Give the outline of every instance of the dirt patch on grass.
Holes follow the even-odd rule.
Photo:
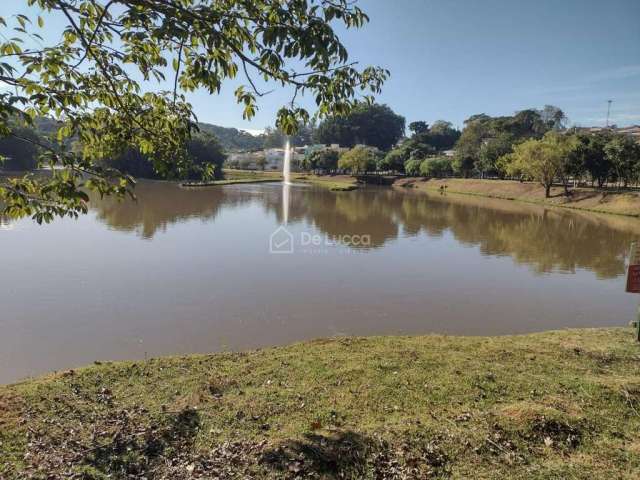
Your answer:
[[[23,408],[23,401],[21,397],[9,391],[0,392],[0,430],[4,427],[6,428],[10,425],[15,424],[19,417],[19,413]]]
[[[584,421],[579,422],[556,418],[550,418],[544,415],[539,415],[529,422],[529,430],[524,434],[535,443],[537,442],[543,444],[548,447],[574,449],[580,445],[584,434],[588,429]]]
[[[630,442],[627,446],[626,444],[626,449],[630,452],[637,455],[640,454],[640,440]]]
[[[424,436],[412,436],[403,441],[391,443],[378,436],[370,437],[354,431],[339,431],[309,434],[297,439],[277,442],[262,440],[244,440],[221,442],[206,446],[196,446],[196,438],[201,427],[201,415],[195,409],[186,409],[155,422],[142,421],[145,411],[114,411],[95,422],[98,431],[90,438],[78,438],[71,429],[61,425],[57,442],[45,442],[38,432],[30,433],[25,466],[21,473],[26,478],[38,478],[41,473],[51,474],[46,478],[81,478],[87,480],[114,478],[149,479],[187,479],[212,478],[235,479],[253,478],[292,479],[301,478],[346,479],[376,478],[383,479],[422,479],[445,475],[448,471],[448,456],[435,440]]]
[[[501,407],[498,411],[497,424],[502,426],[504,431],[510,431],[525,440],[528,445],[537,448],[542,447],[574,449],[579,446],[584,434],[589,428],[584,418],[576,415],[569,414],[547,405],[530,402],[518,402]]]
[[[283,474],[281,478],[333,478],[422,479],[445,475],[448,471],[448,458],[437,442],[423,437],[414,437],[409,441],[398,443],[390,443],[377,436],[369,437],[350,431],[324,435],[310,434],[299,440],[283,443],[265,453],[261,461]]]
[[[577,418],[580,411],[576,404],[570,404],[565,400],[555,398],[547,398],[538,403],[524,401],[508,404],[497,409],[497,415],[508,419],[515,424],[522,426],[541,416],[556,416],[566,415]]]
[[[200,424],[200,417],[196,410],[188,409],[166,415],[154,421],[143,407],[133,409],[113,409],[104,414],[95,414],[79,421],[91,423],[93,427],[92,433],[81,432],[77,422],[62,422],[52,419],[46,433],[38,428],[29,428],[27,435],[28,442],[25,455],[24,478],[38,477],[38,473],[45,472],[55,476],[49,478],[67,478],[102,479],[111,476],[115,478],[143,478],[151,472],[164,469],[167,456],[172,457],[174,462],[178,462],[193,449],[194,440]],[[28,412],[24,419],[28,423],[33,414]]]

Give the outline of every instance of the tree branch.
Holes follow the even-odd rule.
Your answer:
[[[87,47],[86,48],[85,53],[81,58],[75,65],[70,68],[74,69],[76,68],[85,60],[89,53],[89,51],[97,33],[100,28],[109,8],[117,0],[110,0],[104,8],[99,18],[95,28],[90,38],[87,43]]]

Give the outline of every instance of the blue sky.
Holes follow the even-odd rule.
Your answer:
[[[365,65],[374,64],[390,69],[392,75],[378,99],[406,117],[407,121],[447,119],[460,127],[464,119],[473,114],[505,115],[524,108],[554,104],[564,109],[573,125],[604,125],[608,99],[613,100],[611,120],[619,125],[640,124],[640,0],[360,0],[359,5],[371,16],[371,22],[361,30],[340,31],[353,60]],[[289,99],[289,92],[277,91],[261,99],[260,110],[252,122],[243,121],[240,107],[234,103],[233,91],[238,82],[234,81],[226,85],[219,96],[211,96],[204,91],[191,93],[188,97],[201,121],[247,129],[260,129],[273,123],[277,109]],[[5,0],[0,7],[0,16],[27,11],[24,0]],[[46,34],[53,33],[58,22],[51,21]],[[312,106],[309,98],[302,102]]]
[[[613,99],[612,119],[620,124],[640,123],[640,0],[535,0],[402,0],[386,1],[372,0],[365,3],[373,21],[358,38],[350,34],[347,40],[353,54],[366,62],[378,62],[388,67],[393,75],[380,99],[411,120],[445,118],[459,125],[471,114],[484,113],[494,115],[507,114],[519,109],[554,104],[564,109],[572,122],[585,125],[604,124],[606,116],[606,100]]]

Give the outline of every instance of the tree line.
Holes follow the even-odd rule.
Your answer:
[[[223,165],[226,155],[222,146],[215,135],[206,131],[199,131],[192,134],[186,145],[186,154],[188,159],[183,168],[172,171],[168,176],[155,170],[152,153],[143,153],[141,149],[130,147],[114,155],[101,156],[95,160],[96,165],[103,168],[114,169],[133,177],[158,179],[162,178],[185,179],[221,178]],[[29,171],[45,165],[40,163],[39,158],[44,151],[55,146],[59,141],[56,137],[58,123],[48,118],[41,118],[32,126],[26,126],[16,122],[11,125],[12,136],[0,137],[0,167],[9,171]],[[72,138],[65,141],[70,149],[79,155],[83,154],[84,145],[76,138]]]
[[[408,124],[409,136],[405,136],[405,119],[386,105],[359,103],[346,115],[327,118],[318,124],[300,124],[295,136],[287,137],[279,128],[268,128],[261,136],[252,136],[251,149],[281,147],[288,137],[293,146],[311,145],[299,166],[303,170],[322,172],[341,172],[359,175],[371,173],[388,173],[437,178],[448,176],[532,180],[540,182],[549,196],[552,184],[560,182],[569,193],[569,186],[586,182],[600,188],[611,185],[627,188],[640,182],[640,147],[632,138],[609,129],[593,132],[566,128],[566,116],[560,108],[548,105],[541,109],[526,109],[509,116],[492,117],[485,114],[474,115],[465,120],[463,130],[458,130],[449,121],[439,120],[430,125],[423,120]],[[201,130],[193,135],[186,145],[190,163],[175,178],[221,178],[226,148],[215,135],[231,135],[226,139],[248,136],[246,132],[203,124]],[[56,132],[55,122],[43,117],[34,128],[15,125],[15,136],[0,138],[0,155],[5,157],[4,169],[25,170],[35,168],[39,150],[37,143],[52,142],[51,134]],[[156,170],[152,156],[135,149],[127,149],[118,155],[99,159],[98,164],[138,177],[147,178],[167,178]],[[341,151],[319,145],[339,144]]]
[[[160,179],[173,179],[204,180],[219,179],[223,178],[223,166],[226,155],[220,143],[215,135],[205,132],[199,132],[192,135],[186,144],[186,150],[188,161],[182,169],[174,172],[169,176],[160,174],[154,169],[152,155],[142,153],[139,149],[128,149],[118,155],[101,159],[98,163],[105,166],[133,176],[137,178]]]
[[[353,148],[341,154],[331,149],[310,150],[300,165],[307,170],[348,172],[354,174],[381,172],[440,178],[449,176],[529,180],[541,182],[549,197],[551,186],[559,181],[569,194],[569,185],[586,183],[600,188],[610,186],[625,188],[640,183],[640,145],[631,137],[606,128],[596,132],[566,127],[567,117],[560,108],[548,105],[541,109],[526,109],[509,116],[492,117],[485,114],[474,115],[465,120],[462,131],[455,128],[449,121],[439,120],[430,125],[423,120],[409,123],[410,137],[404,137],[404,118],[396,114],[387,106],[363,105],[352,114],[342,118],[325,120],[318,128],[314,138],[321,143],[334,143]],[[362,119],[375,118],[375,128],[370,128],[371,122]],[[380,137],[377,132],[385,128],[387,135]]]

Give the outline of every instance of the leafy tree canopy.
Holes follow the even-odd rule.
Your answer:
[[[359,144],[363,144],[387,151],[403,137],[405,129],[405,119],[386,105],[360,103],[347,115],[330,117],[319,124],[315,137],[318,143],[331,144],[336,143],[343,147],[352,147]]]
[[[433,157],[422,161],[420,165],[420,173],[422,176],[440,178],[447,176],[453,173],[451,159],[447,157]]]
[[[511,152],[516,144],[530,138],[541,139],[549,130],[562,128],[566,119],[562,109],[547,104],[542,110],[528,109],[517,112],[511,116],[492,117],[485,114],[474,115],[465,120],[465,127],[455,146],[456,152],[456,158],[454,164],[459,172],[465,175],[471,174],[474,170],[480,173],[493,173],[503,174],[496,162],[502,156]]]
[[[277,114],[276,126],[287,134],[294,133],[298,123],[308,123],[311,114],[295,102],[299,95],[307,93],[315,99],[318,115],[347,114],[361,96],[377,93],[389,72],[376,67],[357,69],[334,30],[336,21],[349,28],[360,28],[369,18],[352,0],[121,0],[26,0],[44,14],[31,17],[20,14],[8,19],[0,18],[0,55],[10,60],[0,63],[0,136],[24,139],[9,124],[15,117],[28,124],[38,117],[51,116],[62,122],[57,131],[58,144],[43,146],[42,162],[52,167],[49,178],[31,177],[1,181],[0,197],[6,205],[5,213],[15,217],[29,214],[39,222],[52,220],[55,215],[76,215],[87,211],[88,189],[104,194],[130,194],[133,180],[117,171],[99,166],[98,161],[131,148],[152,158],[154,170],[160,175],[184,176],[191,168],[186,149],[196,119],[184,94],[199,88],[217,95],[226,79],[242,78],[244,83],[235,90],[235,97],[244,108],[244,118],[252,119],[258,107],[258,99],[266,94],[258,82],[291,88],[292,98]],[[55,14],[66,20],[57,40],[47,43],[39,32],[46,28],[47,14]],[[71,151],[63,140],[76,137],[82,147],[80,152]],[[172,85],[167,91],[149,88],[156,81]]]
[[[513,147],[517,139],[509,132],[499,132],[494,137],[484,140],[480,146],[479,155],[479,159],[475,165],[476,170],[485,173],[497,174],[501,177],[506,173],[498,161],[502,156],[507,155],[512,152]]]
[[[406,161],[404,167],[405,171],[408,176],[420,176],[420,167],[423,160],[417,158],[413,158]]]
[[[598,187],[602,187],[609,177],[613,167],[609,158],[605,153],[605,147],[612,137],[611,133],[607,131],[593,133],[578,133],[575,137],[575,145],[570,155],[569,161],[573,164],[578,171],[584,169],[598,185]]]
[[[563,111],[558,107],[551,105],[545,105],[542,110],[539,111],[542,120],[548,127],[552,129],[559,130],[565,128],[567,123],[567,117]]]
[[[415,121],[410,123],[408,127],[410,131],[414,134],[419,134],[425,132],[429,130],[429,125],[424,121]]]
[[[555,179],[561,176],[570,153],[575,146],[575,141],[572,136],[550,131],[541,139],[529,139],[515,146],[513,153],[507,155],[507,161],[506,165],[508,173],[514,175],[521,175],[539,182],[545,187],[545,196],[549,198],[551,187]]]
[[[626,135],[618,135],[614,136],[604,147],[604,151],[606,158],[611,165],[617,179],[621,179],[625,187],[630,183],[638,179],[638,168],[640,164],[640,145],[632,138]]]
[[[409,155],[405,149],[401,146],[402,147],[395,148],[389,151],[385,156],[380,158],[378,165],[378,169],[382,171],[387,171],[389,170],[399,172],[404,172],[404,164],[409,157]]]
[[[436,151],[435,147],[428,142],[428,132],[414,135],[410,138],[405,140],[395,149],[405,153],[404,154],[405,160],[412,158],[424,158],[435,153]]]
[[[222,166],[226,158],[221,145],[214,135],[204,132],[199,132],[192,135],[186,146],[186,153],[189,158],[189,169],[182,173],[181,177],[187,179],[222,178]],[[117,155],[98,160],[98,165],[107,168],[116,169],[121,172],[137,178],[150,178],[154,179],[161,178],[154,168],[152,157],[133,148],[129,148]]]
[[[405,170],[406,162],[412,159],[416,159],[420,160],[433,155],[439,151],[450,149],[456,142],[460,136],[460,131],[454,128],[451,123],[443,120],[437,120],[431,127],[424,121],[412,122],[409,127],[414,134],[409,138],[405,140],[388,154],[381,163],[380,168],[383,170],[391,170],[402,172]]]
[[[316,170],[331,171],[336,169],[338,165],[339,155],[337,150],[323,148],[311,151],[303,158],[301,166],[306,170]]]
[[[430,146],[435,151],[441,151],[450,149],[455,145],[456,141],[460,138],[461,132],[452,126],[451,122],[439,120],[425,130],[416,133],[411,139],[415,144],[425,144]]]
[[[338,168],[349,171],[353,174],[363,174],[375,170],[378,161],[380,157],[380,152],[375,148],[359,145],[343,153],[340,157],[338,163]]]

